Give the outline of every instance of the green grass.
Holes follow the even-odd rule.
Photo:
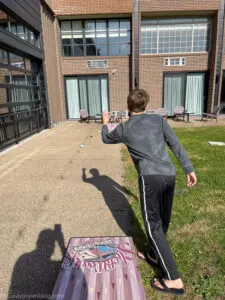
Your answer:
[[[185,148],[193,164],[198,180],[197,186],[192,188],[188,193],[185,187],[186,178],[184,173],[175,157],[170,153],[173,161],[176,166],[177,177],[172,219],[168,235],[168,239],[176,261],[178,268],[186,287],[186,293],[183,299],[225,299],[225,147],[213,146],[208,146],[208,141],[220,141],[225,142],[225,127],[205,127],[203,128],[179,128],[174,130]],[[136,247],[140,250],[145,250],[148,244],[146,238],[141,214],[137,181],[137,174],[127,151],[124,146],[122,156],[125,166],[124,187],[136,196],[129,196],[132,212],[132,224],[131,235],[133,236]],[[140,269],[146,293],[147,299],[177,299],[174,297],[164,296],[155,292],[150,288],[149,281],[154,275],[153,269],[145,263],[140,262]]]

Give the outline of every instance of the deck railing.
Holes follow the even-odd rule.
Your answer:
[[[47,117],[46,108],[42,107],[43,108],[38,108],[16,112],[4,114],[0,114],[0,151],[13,144],[18,142],[27,137],[37,132],[38,132],[47,127]]]

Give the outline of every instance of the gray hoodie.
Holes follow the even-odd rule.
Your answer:
[[[175,168],[170,158],[166,148],[166,144],[168,145],[180,163],[181,166],[186,174],[193,172],[193,167],[185,151],[174,132],[165,120],[161,116],[154,114],[151,115],[147,114],[140,114],[138,115],[132,115],[127,122],[120,123],[110,134],[107,125],[103,125],[102,130],[102,139],[104,143],[109,144],[124,143],[127,147],[137,170],[139,176],[148,175],[175,175]]]

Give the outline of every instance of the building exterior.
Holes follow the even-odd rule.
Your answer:
[[[42,36],[41,34],[42,30],[40,3],[34,0],[24,1],[11,1],[1,0],[0,3],[0,150],[48,126],[48,110],[46,98],[46,93],[43,65],[44,54]]]
[[[151,109],[166,107],[172,117],[174,106],[183,105],[190,112],[200,115],[204,112],[210,112],[221,103],[225,102],[225,94],[224,19],[224,0],[192,0],[188,1],[174,0],[113,0],[87,0],[44,0],[38,1],[18,0],[0,0],[0,6],[4,12],[9,11],[16,14],[40,39],[39,44],[29,45],[33,49],[28,51],[28,43],[17,36],[17,44],[13,47],[10,43],[12,31],[8,31],[0,24],[0,35],[4,34],[4,49],[16,48],[17,52],[33,59],[43,66],[44,75],[46,88],[44,98],[40,100],[38,107],[45,110],[45,124],[61,122],[70,119],[79,119],[81,109],[87,110],[90,115],[100,114],[104,110],[121,110],[126,108],[126,99],[130,89],[137,87],[144,88],[149,92]],[[7,105],[0,107],[0,114],[12,112],[5,107],[17,107],[7,94]],[[20,6],[25,8],[21,14]]]

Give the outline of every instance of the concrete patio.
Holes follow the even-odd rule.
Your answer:
[[[0,217],[1,222],[0,231],[1,238],[0,243],[1,250],[0,267],[0,299],[14,298],[16,294],[25,295],[19,299],[29,299],[26,295],[44,294],[49,295],[55,282],[63,252],[71,237],[98,236],[113,236],[124,235],[129,226],[129,205],[124,195],[121,191],[123,170],[120,154],[121,147],[117,145],[113,146],[104,145],[101,141],[101,126],[97,124],[81,124],[77,122],[65,122],[51,129],[34,136],[19,145],[0,153],[1,184],[0,197],[1,204]],[[11,291],[8,297],[8,290],[11,285]],[[84,143],[84,148],[79,147]],[[55,224],[59,224],[54,229]]]
[[[36,295],[35,299],[43,299],[43,293],[48,298],[51,292],[58,273],[62,257],[70,237],[115,236],[127,234],[129,227],[129,204],[122,189],[123,181],[123,168],[120,151],[121,145],[108,146],[101,143],[101,125],[93,123],[87,124],[81,124],[77,122],[64,122],[49,130],[46,130],[0,153],[0,177],[1,181],[0,198],[1,203],[0,218],[1,222],[0,231],[1,238],[0,243],[1,250],[0,267],[0,299],[10,299],[20,295],[20,299],[29,299],[28,295]],[[214,121],[202,122],[196,117],[191,118],[190,123],[167,120],[172,127],[218,126],[225,125],[225,119],[222,115],[218,123]]]

